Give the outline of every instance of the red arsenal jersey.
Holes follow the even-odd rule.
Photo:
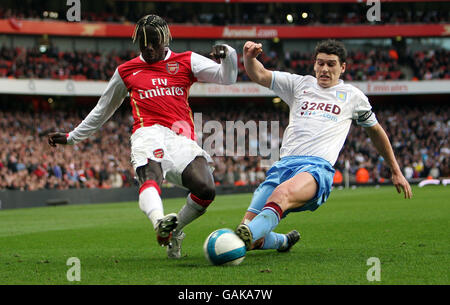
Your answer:
[[[193,52],[174,53],[169,49],[164,60],[151,64],[146,63],[141,56],[133,59],[119,66],[116,70],[108,83],[97,104],[80,124],[68,134],[67,140],[68,144],[75,144],[87,138],[96,131],[109,119],[122,103],[125,97],[129,94],[134,118],[133,131],[141,127],[158,124],[173,130],[178,134],[182,134],[191,139],[195,140],[194,127],[191,109],[187,101],[191,85],[196,81],[226,85],[235,84],[237,77],[237,55],[235,50],[229,46],[225,45],[228,50],[228,54],[219,64],[210,59]]]
[[[151,64],[146,63],[141,57],[137,57],[119,66],[118,71],[130,95],[130,101],[134,118],[133,131],[141,127],[145,127],[157,124],[167,127],[194,140],[195,140],[194,125],[191,109],[188,102],[188,98],[189,90],[192,84],[197,81],[193,74],[191,67],[191,52],[176,53],[171,52],[170,56],[164,60]]]

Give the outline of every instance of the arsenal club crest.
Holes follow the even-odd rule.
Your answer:
[[[166,65],[166,69],[168,73],[173,75],[177,73],[179,69],[179,64],[177,62],[171,61],[173,62],[168,62]]]
[[[157,158],[163,158],[164,154],[164,153],[163,149],[157,149],[153,151],[154,156]]]

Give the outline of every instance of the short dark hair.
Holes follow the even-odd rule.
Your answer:
[[[143,17],[137,22],[132,38],[134,43],[137,39],[142,47],[147,47],[148,43],[147,38],[149,31],[153,31],[157,33],[158,39],[158,43],[163,45],[168,46],[171,39],[171,34],[167,24],[165,20],[159,16],[152,14],[150,14]]]
[[[341,64],[346,62],[347,52],[347,51],[344,45],[341,41],[338,41],[333,39],[330,39],[319,42],[316,46],[314,56],[314,60],[316,60],[318,54],[321,53],[330,54],[338,56],[340,63]]]

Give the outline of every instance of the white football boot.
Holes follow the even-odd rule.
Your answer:
[[[166,246],[169,244],[173,234],[173,230],[177,227],[178,222],[177,215],[176,213],[170,213],[172,214],[168,214],[158,221],[155,229],[158,243],[162,246]]]
[[[168,258],[174,259],[178,259],[181,258],[181,246],[184,239],[186,235],[183,231],[179,232],[173,232],[173,234],[167,247],[167,252]]]

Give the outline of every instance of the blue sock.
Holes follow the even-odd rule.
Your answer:
[[[261,213],[256,216],[248,225],[253,236],[253,241],[257,240],[269,234],[278,225],[279,221],[279,217],[277,213],[270,209],[263,209]]]
[[[287,238],[285,234],[281,234],[273,232],[271,232],[265,236],[264,243],[261,249],[263,250],[268,249],[278,249],[283,245]]]

